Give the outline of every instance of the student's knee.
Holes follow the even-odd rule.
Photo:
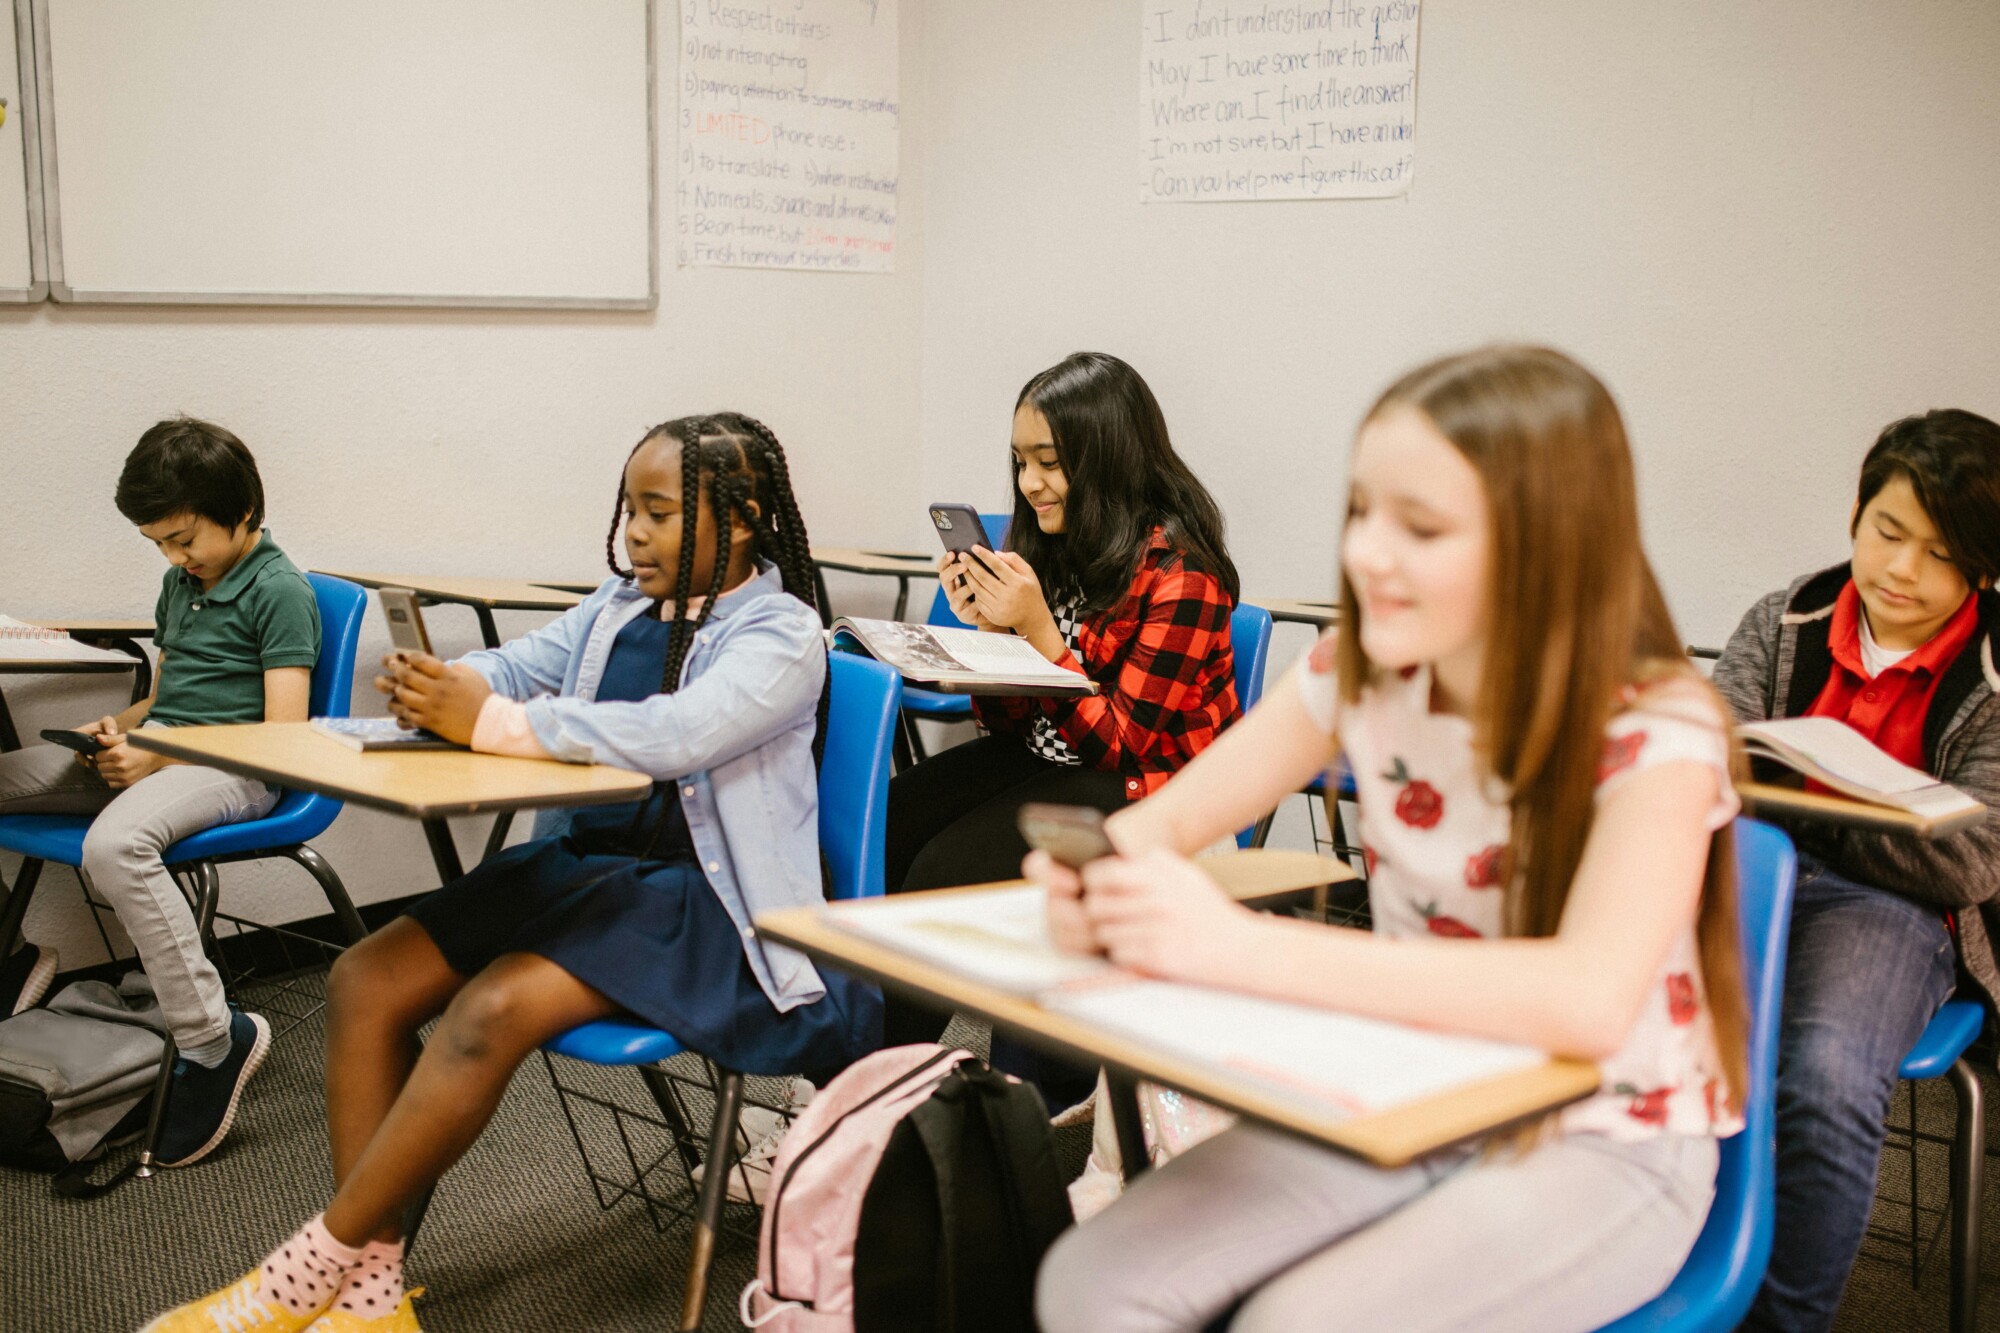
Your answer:
[[[115,812],[107,811],[96,818],[86,832],[82,847],[81,868],[89,881],[100,892],[121,900],[123,887],[137,879],[149,862],[157,861],[163,848],[160,838],[148,836],[144,826],[117,818]]]
[[[466,985],[445,1009],[434,1042],[450,1058],[470,1062],[484,1062],[499,1058],[518,1059],[539,1042],[526,1034],[532,1019],[521,987],[508,979],[482,975]]]
[[[1885,1116],[1902,1054],[1873,1049],[1872,1044],[1833,1025],[1817,1024],[1791,1035],[1786,1042],[1778,1089],[1780,1113],[1787,1119],[1806,1117],[1846,1129],[1874,1130]]]
[[[1063,1233],[1045,1256],[1036,1279],[1035,1303],[1038,1326],[1044,1333],[1136,1333],[1140,1330],[1166,1329],[1168,1324],[1149,1321],[1135,1289],[1129,1264],[1121,1264],[1102,1242],[1108,1232],[1103,1227],[1075,1226]]]
[[[383,932],[367,937],[343,951],[331,967],[327,983],[327,999],[332,1018],[338,1022],[396,1010],[401,987],[399,981],[403,970],[396,965],[393,943]]]

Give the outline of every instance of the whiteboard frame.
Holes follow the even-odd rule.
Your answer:
[[[43,239],[42,289],[57,302],[74,304],[449,308],[652,311],[658,309],[660,284],[657,0],[645,0],[646,32],[648,183],[648,294],[643,297],[600,298],[311,293],[140,292],[76,289],[67,282],[63,263],[59,175],[55,140],[52,50],[46,0],[15,0],[17,13],[24,4],[32,9],[36,38],[34,66],[40,130],[41,190],[31,181],[31,199],[39,192],[43,206],[35,212],[42,229],[31,219],[31,234]]]
[[[30,266],[30,285],[25,288],[0,288],[0,304],[33,304],[48,300],[51,294],[44,224],[44,198],[38,86],[41,63],[35,36],[32,0],[14,0],[13,13],[20,84],[20,118],[24,163],[25,202]]]

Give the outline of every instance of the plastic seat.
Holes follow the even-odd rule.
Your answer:
[[[916,718],[944,722],[972,721],[973,714],[970,697],[905,685],[903,691],[904,734],[913,759],[919,762],[926,756],[915,723]],[[953,613],[943,590],[941,586],[935,591],[926,625],[953,628],[972,628]],[[1011,526],[1011,514],[981,514],[981,522],[991,540],[1004,548]]]
[[[865,657],[837,652],[830,655],[831,695],[819,789],[819,840],[831,877],[831,898],[839,900],[878,896],[884,892],[884,843],[891,758],[902,693],[900,679],[892,669]],[[695,1229],[679,1328],[691,1331],[701,1328],[710,1263],[721,1224],[727,1178],[736,1158],[735,1134],[742,1097],[742,1075],[717,1069],[713,1118],[705,1159],[682,1156],[687,1165],[721,1162],[724,1169],[704,1171],[696,1204]],[[544,1050],[598,1065],[636,1065],[660,1110],[679,1139],[687,1126],[680,1106],[658,1062],[686,1049],[673,1035],[636,1021],[615,1019],[585,1024],[546,1044]],[[638,1192],[636,1185],[622,1188],[618,1197]]]
[[[342,802],[316,793],[285,791],[272,811],[262,818],[215,826],[179,840],[163,851],[162,862],[184,873],[183,887],[191,884],[196,922],[206,937],[220,893],[219,864],[275,857],[290,858],[313,876],[346,937],[356,943],[367,931],[333,867],[307,843],[329,827],[342,809]],[[321,622],[321,650],[310,677],[309,710],[310,716],[349,716],[355,660],[367,595],[361,586],[314,572],[305,576],[313,589]],[[12,951],[44,863],[80,868],[91,815],[9,815],[0,817],[0,847],[24,857],[0,921],[0,957]],[[156,1095],[154,1125],[141,1156],[139,1176],[148,1176],[162,1097]],[[162,1088],[176,1053],[169,1037],[162,1065]]]
[[[1913,1082],[1949,1077],[1956,1095],[1956,1121],[1950,1141],[1950,1326],[1954,1333],[1967,1333],[1975,1327],[1981,1245],[1985,1131],[1982,1085],[1965,1054],[1984,1029],[1985,1010],[1977,1000],[1950,1000],[1940,1007],[1899,1067],[1898,1077]],[[1914,1102],[1912,1098],[1910,1136],[1913,1281],[1919,1276],[1928,1248],[1917,1226],[1915,1139],[1936,1141],[1938,1137],[1916,1130]]]
[[[1771,826],[1740,818],[1736,822],[1739,916],[1750,1020],[1748,1062],[1750,1085],[1743,1132],[1722,1141],[1715,1196],[1706,1222],[1680,1272],[1658,1297],[1605,1327],[1605,1333],[1718,1333],[1735,1328],[1746,1314],[1763,1279],[1771,1251],[1775,1205],[1775,1089],[1779,1019],[1797,858],[1789,838]]]

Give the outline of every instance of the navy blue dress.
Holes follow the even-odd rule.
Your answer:
[[[737,930],[700,867],[675,783],[664,782],[645,801],[580,810],[564,835],[508,847],[415,905],[408,913],[432,938],[453,970],[470,978],[504,953],[525,952],[543,956],[642,1020],[669,1032],[691,1049],[743,1073],[828,1075],[881,1045],[880,991],[835,971],[821,970],[826,995],[781,1015],[771,1004],[748,965]],[[623,627],[613,645],[597,697],[601,701],[638,701],[659,692],[670,626],[644,614]]]

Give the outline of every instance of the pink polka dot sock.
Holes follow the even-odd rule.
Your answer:
[[[328,1232],[321,1216],[316,1216],[270,1254],[261,1265],[263,1277],[261,1296],[298,1314],[323,1312],[332,1302],[349,1273],[360,1263],[364,1251],[341,1243]]]
[[[393,1312],[404,1298],[403,1266],[404,1241],[386,1242],[370,1241],[363,1249],[359,1265],[348,1274],[335,1302],[335,1307],[368,1318],[380,1318]]]

